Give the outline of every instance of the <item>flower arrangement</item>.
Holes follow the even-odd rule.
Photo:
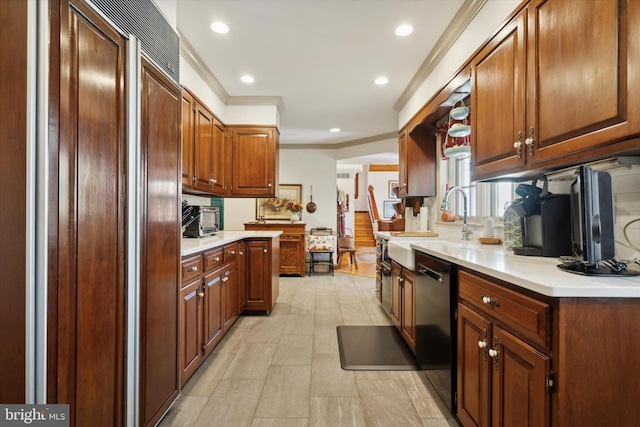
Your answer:
[[[291,201],[286,204],[286,209],[293,213],[298,213],[302,211],[303,207],[303,205],[299,202],[291,202]]]

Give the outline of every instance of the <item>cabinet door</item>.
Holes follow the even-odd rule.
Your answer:
[[[401,329],[401,333],[403,337],[415,354],[415,338],[416,334],[415,319],[415,275],[411,272],[407,270],[403,270],[402,293]]]
[[[204,277],[203,295],[203,349],[205,358],[221,338],[223,329],[221,308],[222,298],[222,271],[216,271]]]
[[[525,12],[521,12],[495,36],[485,48],[471,62],[472,75],[471,118],[472,133],[471,146],[472,180],[480,179],[498,173],[505,174],[524,167],[525,162],[524,145],[525,118],[526,16]],[[521,141],[520,149],[513,148],[516,141]]]
[[[195,180],[194,185],[196,189],[210,193],[212,189],[212,170],[214,127],[214,115],[201,105],[196,104],[196,108],[194,120],[195,130],[194,136],[195,158]]]
[[[304,274],[304,262],[301,266],[301,260],[304,260],[304,243],[302,235],[286,234],[280,235],[280,274],[297,274],[303,276]]]
[[[237,271],[237,278],[238,300],[238,314],[240,314],[244,311],[246,304],[247,297],[246,280],[246,243],[242,241],[238,243]]]
[[[223,321],[223,329],[225,333],[232,325],[238,317],[238,279],[237,264],[234,262],[227,267],[222,275],[222,291]]]
[[[183,287],[180,292],[181,308],[181,341],[180,364],[182,372],[181,381],[183,386],[189,378],[198,367],[202,359],[202,282],[199,277],[198,279]]]
[[[492,426],[499,427],[517,426],[530,427],[544,427],[550,424],[550,397],[546,390],[546,374],[549,370],[550,364],[549,358],[501,328],[495,325],[493,342],[489,343],[498,354],[491,358],[492,382]]]
[[[392,261],[391,276],[391,318],[396,327],[400,330],[401,322],[401,313],[402,307],[401,302],[402,294],[402,267],[396,263]]]
[[[212,164],[211,179],[211,183],[212,193],[216,195],[224,195],[226,190],[225,169],[226,132],[223,124],[217,120],[215,120],[213,130]]]
[[[275,128],[232,128],[232,143],[231,186],[230,195],[250,197],[271,197],[275,195],[277,184],[276,176],[277,170],[277,132]]]
[[[638,88],[637,64],[640,59],[640,37],[638,33],[640,22],[640,4],[634,0],[622,0],[586,2],[582,0],[535,0],[528,6],[529,14],[528,36],[527,133],[533,128],[533,150],[527,150],[531,165],[569,154],[576,158],[592,156],[593,149],[640,132],[640,94]]]
[[[194,188],[194,164],[195,160],[194,151],[194,134],[195,102],[192,96],[187,92],[183,90],[182,99],[182,137],[181,156],[182,184],[183,188]]]
[[[407,195],[408,191],[408,181],[407,158],[407,133],[404,129],[400,134],[398,140],[398,148],[399,170],[399,179],[398,196],[403,196]]]
[[[462,304],[458,304],[458,350],[457,373],[457,416],[465,427],[477,426],[488,427],[490,423],[491,415],[489,354],[490,342],[492,334],[491,323],[475,311]],[[521,425],[517,423],[513,425]]]
[[[246,309],[251,310],[270,310],[270,275],[269,266],[270,258],[268,241],[246,241],[247,266],[247,298]]]

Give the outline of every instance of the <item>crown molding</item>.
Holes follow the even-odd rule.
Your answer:
[[[282,113],[285,109],[282,97],[278,96],[229,96],[227,100],[226,105],[241,105],[248,106],[265,105],[276,106],[279,112]]]
[[[336,144],[329,143],[317,144],[280,144],[280,148],[291,149],[339,149],[351,147],[374,142],[389,140],[397,140],[398,136],[398,131],[394,131],[385,134],[381,134],[356,140],[348,141]]]
[[[180,52],[185,59],[194,69],[198,74],[211,89],[214,93],[222,102],[226,104],[230,97],[228,93],[206,65],[204,61],[197,53],[181,32],[178,31],[181,41],[180,46]]]
[[[398,113],[404,108],[410,99],[433,71],[445,55],[482,8],[488,0],[466,0],[443,34],[436,43],[421,66],[418,70],[405,90],[396,102],[393,107]]]

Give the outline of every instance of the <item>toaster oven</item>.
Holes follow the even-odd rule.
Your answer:
[[[187,206],[183,208],[183,236],[195,238],[211,236],[219,231],[220,217],[219,208],[210,206]]]

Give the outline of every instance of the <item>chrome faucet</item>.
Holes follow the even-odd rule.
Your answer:
[[[466,194],[463,189],[457,186],[453,186],[447,190],[444,196],[440,209],[441,211],[445,211],[449,210],[449,196],[454,190],[458,191],[462,194],[464,202],[463,205],[463,219],[462,236],[462,240],[470,240],[468,236],[474,233],[467,223],[467,198]]]

